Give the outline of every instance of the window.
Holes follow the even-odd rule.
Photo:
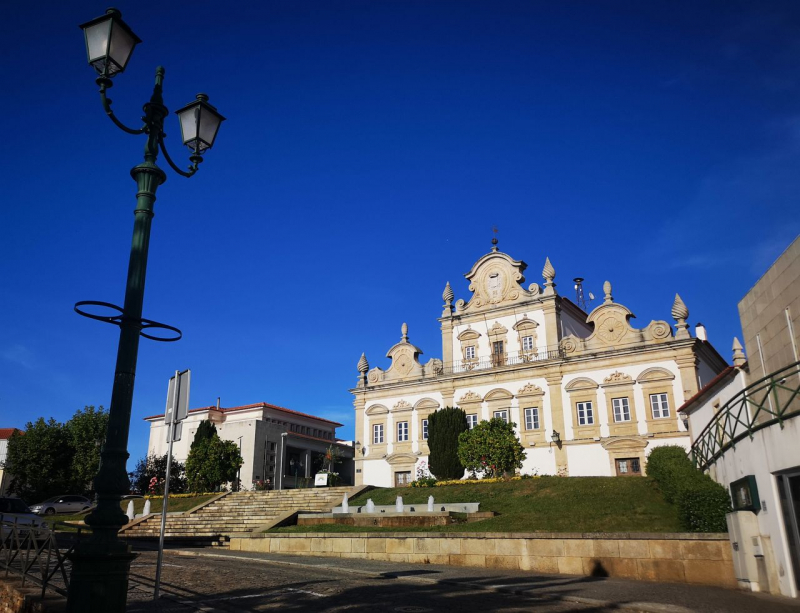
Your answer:
[[[522,338],[522,347],[524,351],[529,351],[533,350],[534,346],[533,341],[533,336],[526,336]]]
[[[427,440],[428,438],[428,420],[423,418],[422,423],[422,436],[423,440]]]
[[[472,429],[477,425],[478,421],[478,415],[476,414],[469,414],[465,417],[467,417],[468,428],[471,430]]]
[[[470,345],[465,347],[465,358],[468,359],[475,359],[475,346]]]
[[[527,430],[534,430],[539,429],[539,408],[527,408],[524,410],[525,420],[525,426]]]
[[[375,424],[373,427],[373,444],[382,444],[384,441],[384,428],[383,424]]]
[[[492,341],[492,362],[494,366],[504,365],[504,341]]]
[[[667,393],[650,394],[650,401],[653,418],[665,418],[669,417],[669,406]]]
[[[640,458],[624,458],[622,459],[617,459],[615,462],[617,474],[619,476],[634,476],[641,475]]]
[[[398,422],[397,427],[397,441],[400,442],[408,441],[408,422],[406,421],[404,422]]]
[[[493,415],[495,419],[496,418],[499,418],[508,423],[509,419],[508,418],[508,411],[506,410],[500,410],[498,411],[494,411]]]
[[[622,398],[613,398],[612,403],[614,415],[614,422],[624,422],[632,420],[631,419],[628,397]]]
[[[578,417],[578,424],[581,426],[590,425],[594,425],[594,419],[592,403],[590,400],[586,402],[578,402],[576,406]]]

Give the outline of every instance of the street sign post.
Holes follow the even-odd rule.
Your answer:
[[[176,371],[174,376],[170,377],[165,414],[165,423],[167,431],[167,440],[168,446],[164,493],[161,516],[161,521],[154,594],[154,600],[159,599],[160,578],[162,566],[164,538],[168,501],[173,443],[181,440],[182,430],[182,423],[188,414],[190,379],[190,369],[182,372]]]

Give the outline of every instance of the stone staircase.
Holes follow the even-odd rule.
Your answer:
[[[230,535],[251,532],[288,513],[296,511],[328,511],[340,504],[345,493],[352,496],[354,488],[350,487],[317,488],[262,492],[236,492],[225,495],[191,512],[166,514],[165,539],[216,543],[224,544]],[[160,532],[161,514],[153,514],[123,528],[119,536],[124,539],[158,539]]]

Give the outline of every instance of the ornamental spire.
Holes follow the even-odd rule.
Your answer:
[[[554,289],[555,285],[554,280],[556,276],[556,272],[549,259],[549,257],[547,257],[542,271],[542,275],[545,280],[544,287],[544,294],[556,294]]]
[[[743,366],[746,363],[747,359],[742,346],[740,342],[737,337],[734,337],[733,342],[732,348],[733,354],[733,362],[734,366],[739,367]]]
[[[442,295],[443,299],[448,306],[451,304],[454,298],[454,293],[448,281]]]
[[[357,368],[359,373],[364,374],[369,370],[369,364],[364,352],[362,355],[358,362]]]
[[[610,281],[606,280],[603,285],[603,290],[605,295],[604,298],[604,303],[607,304],[613,302],[612,290],[612,286]]]
[[[690,334],[688,330],[689,325],[685,322],[689,315],[689,311],[686,305],[677,292],[672,306],[671,313],[677,323],[676,328],[677,329],[676,338],[690,338]]]
[[[407,323],[404,322],[401,327],[402,341],[407,343],[408,339],[408,327]]]

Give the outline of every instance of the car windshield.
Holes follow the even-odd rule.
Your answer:
[[[30,514],[31,512],[26,503],[20,499],[12,498],[8,498],[6,499],[0,499],[0,512],[11,513]]]
[[[55,496],[57,497],[53,497],[44,501],[46,503],[50,503],[59,501],[62,497],[60,496]]]

